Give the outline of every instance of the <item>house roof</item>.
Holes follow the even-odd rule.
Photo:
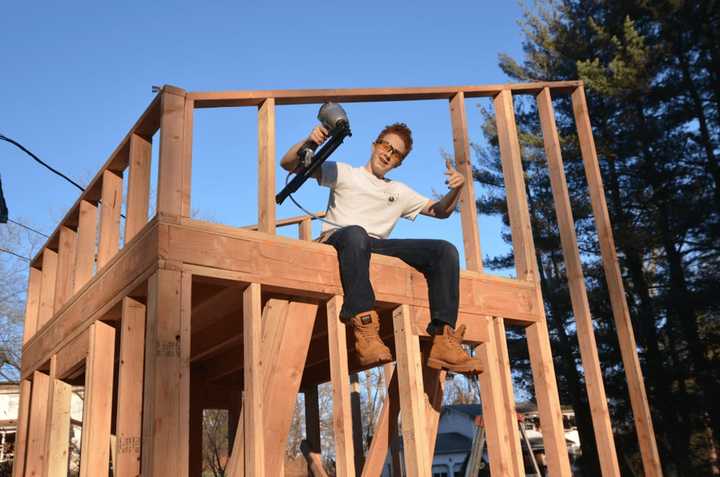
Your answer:
[[[479,404],[463,404],[445,405],[442,412],[444,413],[450,410],[470,416],[472,418],[482,415],[482,405],[478,403]],[[516,403],[516,411],[521,414],[528,413],[537,412],[537,407],[536,403],[529,401]],[[561,408],[563,411],[572,410],[572,406],[562,405]]]
[[[472,440],[461,434],[453,432],[448,433],[438,433],[435,445],[435,455],[442,454],[470,452],[472,445]]]
[[[442,412],[444,413],[450,411],[458,412],[470,416],[471,418],[482,415],[482,408],[481,404],[455,404],[453,405],[449,405],[443,406]]]
[[[434,455],[456,453],[466,453],[470,451],[472,446],[472,439],[469,438],[459,433],[453,432],[447,433],[438,433],[435,443]],[[403,440],[401,436],[396,436],[393,442],[393,446],[401,450],[404,446]]]

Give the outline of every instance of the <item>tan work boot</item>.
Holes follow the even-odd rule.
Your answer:
[[[465,325],[461,325],[457,330],[453,330],[450,326],[444,325],[442,335],[434,335],[432,344],[427,362],[427,366],[434,369],[443,369],[457,373],[468,374],[478,374],[482,372],[482,366],[480,360],[477,358],[470,357],[461,345],[465,331]]]
[[[388,347],[384,344],[379,335],[379,330],[380,326],[377,312],[373,311],[368,311],[356,314],[351,320],[355,344],[354,342],[356,364],[362,367],[371,367],[390,362],[392,361],[392,356]]]

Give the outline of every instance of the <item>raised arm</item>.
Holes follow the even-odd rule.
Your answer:
[[[311,141],[318,145],[322,144],[327,138],[328,132],[322,125],[318,125],[311,131],[307,138],[301,140],[290,148],[281,159],[281,166],[286,170],[291,171],[295,170],[298,165],[299,161],[298,153],[302,147],[307,141]],[[318,169],[315,175],[319,175],[321,169]]]
[[[424,215],[442,219],[449,217],[455,209],[463,186],[465,182],[464,176],[457,171],[452,165],[449,160],[446,160],[446,170],[444,173],[447,177],[445,181],[450,190],[444,196],[438,200],[430,203],[420,213]]]

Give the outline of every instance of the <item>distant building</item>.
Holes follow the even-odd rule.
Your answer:
[[[444,406],[441,413],[432,465],[432,477],[464,477],[464,470],[466,461],[471,451],[476,430],[476,418],[482,416],[482,406],[478,404]],[[538,465],[542,466],[544,458],[544,449],[538,411],[535,403],[518,403],[516,408],[519,415],[519,423],[524,429],[532,450],[538,461]],[[572,462],[579,456],[581,451],[578,432],[575,426],[574,412],[571,407],[563,406],[562,410],[566,441]],[[391,477],[391,456],[388,457],[381,477]],[[402,442],[399,437],[392,445],[402,454]],[[530,473],[532,466],[528,452],[526,456],[526,470]],[[487,446],[483,454],[487,460]],[[402,466],[402,456],[399,457]]]
[[[17,383],[0,383],[0,464],[7,462],[12,462],[14,455],[17,421],[19,402],[19,387]]]
[[[19,384],[15,382],[0,382],[0,471],[4,472],[13,465],[19,405]],[[79,466],[77,450],[80,442],[83,399],[82,401],[83,387],[73,387],[73,393],[71,397],[71,437],[70,447],[71,457],[69,465],[71,470]]]

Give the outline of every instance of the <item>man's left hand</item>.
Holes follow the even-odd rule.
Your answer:
[[[460,189],[464,184],[465,180],[464,176],[457,171],[453,166],[449,159],[446,159],[446,171],[443,173],[447,176],[445,182],[451,190]]]

